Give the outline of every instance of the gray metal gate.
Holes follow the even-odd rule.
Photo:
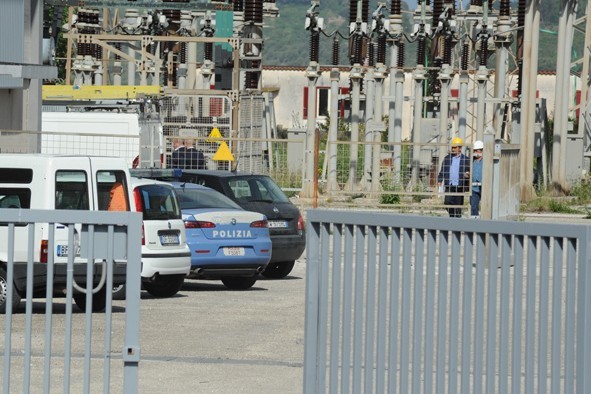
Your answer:
[[[591,226],[458,219],[374,213],[309,210],[306,216],[308,222],[304,375],[304,392],[401,393],[478,393],[482,392],[591,393],[591,273],[590,260]]]
[[[91,261],[103,262],[107,272],[104,284],[108,290],[113,288],[113,262],[126,260],[127,289],[124,313],[112,313],[123,311],[120,306],[115,308],[112,304],[112,292],[107,290],[106,307],[105,313],[79,312],[71,303],[74,290],[73,275],[74,253],[69,254],[67,265],[68,279],[64,305],[61,298],[53,297],[54,253],[48,252],[46,299],[32,298],[33,263],[38,257],[29,252],[27,263],[27,288],[25,312],[13,311],[9,306],[3,318],[4,337],[1,362],[2,368],[2,392],[48,392],[53,391],[98,392],[102,381],[102,391],[106,393],[111,391],[130,393],[137,392],[140,354],[139,339],[141,256],[141,214],[136,212],[58,211],[7,209],[0,209],[1,225],[6,228],[7,239],[0,239],[0,243],[9,251],[6,264],[8,287],[8,306],[12,298],[15,237],[17,228],[26,231],[30,252],[33,248],[35,223],[49,224],[47,251],[54,251],[55,223],[69,229],[68,250],[75,250],[75,225],[80,229],[80,256]],[[87,264],[87,304],[91,303],[93,264]],[[113,327],[124,326],[125,337],[111,334],[120,332]]]

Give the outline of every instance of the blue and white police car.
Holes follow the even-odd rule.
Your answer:
[[[247,211],[222,194],[207,187],[189,183],[171,182],[179,198],[189,248],[191,252],[191,270],[188,279],[208,279],[221,280],[226,287],[236,290],[248,289],[255,284],[259,273],[265,269],[271,258],[272,247],[267,218],[262,213]]]

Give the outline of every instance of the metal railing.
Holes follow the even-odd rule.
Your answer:
[[[27,392],[97,392],[102,379],[103,392],[115,391],[129,393],[137,392],[140,354],[139,335],[140,315],[141,240],[142,216],[137,212],[58,211],[11,209],[0,209],[2,235],[0,244],[7,253],[7,261],[0,261],[6,272],[7,295],[2,354],[2,391],[6,393],[18,391]],[[113,324],[119,319],[112,313],[120,308],[112,306],[112,291],[106,291],[106,307],[104,313],[92,313],[94,265],[75,261],[74,253],[69,253],[66,267],[67,281],[64,302],[55,293],[53,286],[55,267],[54,258],[56,226],[68,228],[68,250],[73,251],[77,242],[75,234],[79,235],[81,258],[94,262],[101,262],[106,276],[94,290],[99,291],[99,285],[113,290],[114,261],[126,261],[126,296],[124,317],[124,336],[117,337]],[[25,236],[30,250],[27,258],[26,301],[24,313],[11,309],[14,285],[15,242],[22,242]],[[48,226],[47,259],[44,294],[33,294],[33,281],[39,273],[33,270],[35,258],[32,252],[36,226]],[[86,265],[86,312],[78,313],[71,303],[75,293],[74,266]],[[121,371],[112,374],[111,369],[119,358]],[[112,376],[122,377],[122,381],[112,382]],[[43,296],[41,305],[33,298]],[[103,332],[103,338],[95,334]]]
[[[591,339],[588,334],[591,328],[591,273],[590,260],[591,226],[548,224],[424,217],[380,213],[309,210],[307,214],[307,248],[304,392],[401,393],[546,392],[591,392]]]

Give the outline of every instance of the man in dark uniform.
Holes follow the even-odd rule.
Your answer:
[[[438,186],[445,186],[445,197],[444,202],[447,208],[450,217],[461,217],[462,213],[462,206],[464,203],[464,195],[450,195],[450,193],[464,193],[469,190],[470,178],[470,161],[462,152],[463,140],[458,137],[452,139],[451,148],[451,153],[446,156],[443,160],[440,171],[438,175]]]
[[[186,151],[185,152],[185,169],[204,169],[206,168],[204,155],[202,151],[196,149],[193,144],[193,140],[187,139],[185,142]]]

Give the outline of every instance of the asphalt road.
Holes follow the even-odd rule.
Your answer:
[[[221,282],[188,280],[180,293],[169,299],[156,299],[142,291],[139,378],[138,393],[301,393],[303,385],[305,260],[301,258],[289,276],[281,280],[261,279],[248,291],[232,291],[225,288]],[[64,392],[63,374],[68,364],[64,362],[65,300],[57,299],[54,305],[51,374],[51,392]],[[33,305],[31,376],[30,392],[42,392],[43,385],[44,335],[44,300],[35,299]],[[113,311],[110,389],[114,394],[123,392],[123,363],[120,356],[124,341],[125,301],[115,301]],[[70,388],[72,392],[84,392],[84,378],[85,314],[73,306],[72,352]],[[14,316],[12,328],[10,392],[22,392],[24,359],[25,305],[24,300]],[[103,392],[104,314],[93,314],[90,392]],[[3,317],[0,329],[3,339],[5,335],[5,323]],[[1,355],[4,355],[4,341],[0,341]],[[0,372],[5,359],[0,357]]]

